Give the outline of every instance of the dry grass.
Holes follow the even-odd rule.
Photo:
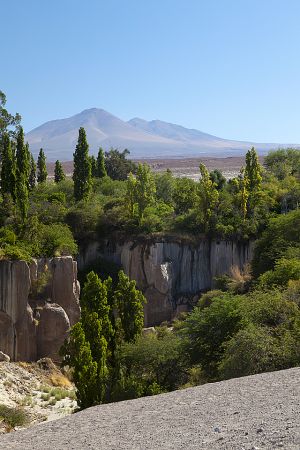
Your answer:
[[[49,376],[49,380],[52,385],[58,387],[66,388],[70,388],[72,385],[69,379],[65,376],[61,374],[52,374]]]
[[[245,265],[242,270],[237,266],[232,266],[230,270],[230,280],[228,284],[229,290],[234,292],[237,293],[243,293],[245,292],[250,281],[252,277],[251,272],[251,268],[250,264],[245,264]]]

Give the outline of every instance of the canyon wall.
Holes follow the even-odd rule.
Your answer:
[[[0,260],[0,350],[6,354],[14,361],[33,361],[47,356],[59,361],[58,351],[64,340],[71,325],[77,322],[80,318],[79,295],[79,284],[77,280],[77,263],[73,261],[72,257],[57,257],[53,258],[33,260],[30,265],[24,261],[16,261]]]
[[[182,241],[171,238],[159,238],[152,240],[146,238],[143,240],[119,242],[107,240],[100,242],[92,242],[81,251],[78,260],[78,270],[83,270],[92,265],[100,258],[105,261],[113,262],[121,267],[130,278],[136,280],[138,288],[142,290],[147,300],[145,307],[145,326],[156,325],[164,321],[169,321],[180,312],[190,310],[196,303],[201,293],[214,287],[214,278],[226,274],[230,274],[231,268],[235,266],[241,270],[251,261],[253,250],[253,242],[247,242],[201,239],[197,243],[186,240]]]

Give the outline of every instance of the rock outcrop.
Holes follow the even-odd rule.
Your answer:
[[[213,287],[215,277],[230,273],[231,269],[236,266],[241,270],[251,261],[253,250],[253,242],[242,242],[202,239],[195,243],[187,240],[183,241],[165,237],[154,240],[147,239],[120,243],[111,241],[93,242],[80,253],[78,260],[79,269],[84,269],[100,258],[118,264],[130,278],[136,280],[138,288],[142,290],[147,300],[145,307],[145,326],[152,326],[171,319],[180,312],[189,310],[198,299],[201,292],[207,291]]]
[[[59,257],[55,258],[34,260],[30,265],[23,261],[16,261],[0,260],[0,350],[6,354],[14,361],[33,361],[47,355],[57,361],[59,348],[67,334],[68,328],[80,318],[79,295],[79,284],[77,280],[77,269],[76,264],[71,257]]]

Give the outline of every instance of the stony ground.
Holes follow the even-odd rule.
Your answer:
[[[289,370],[269,373],[200,386],[157,396],[94,407],[59,420],[39,425],[24,431],[18,431],[0,437],[0,448],[7,450],[11,449],[28,450],[67,450],[72,449],[91,450],[128,449],[133,450],[174,449],[221,450],[300,449],[300,367]]]
[[[204,163],[209,170],[220,169],[226,178],[231,178],[237,176],[241,168],[245,163],[245,158],[241,156],[237,156],[235,157],[225,157],[223,158],[219,157],[185,158],[179,158],[155,159],[155,158],[139,160],[135,160],[135,162],[148,163],[154,172],[163,172],[170,168],[176,177],[181,177],[186,176],[195,180],[199,180],[199,166],[200,162]],[[73,161],[65,161],[63,165],[64,170],[68,177],[71,177],[73,168]],[[54,177],[54,163],[48,162],[47,168],[50,179]],[[260,162],[263,163],[263,157],[260,157]]]
[[[77,405],[75,398],[75,392],[74,387],[69,381],[48,358],[37,363],[26,363],[0,362],[0,406],[3,405],[24,410],[28,419],[27,427],[40,422],[57,419],[73,412]],[[0,434],[13,431],[9,425],[0,417]],[[4,448],[0,444],[0,449]]]

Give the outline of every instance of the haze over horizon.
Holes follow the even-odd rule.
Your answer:
[[[18,1],[2,5],[3,20],[0,31],[2,42],[9,40],[9,45],[4,45],[2,51],[1,89],[7,96],[8,111],[18,111],[22,116],[26,132],[51,119],[69,117],[89,107],[100,107],[127,121],[133,117],[141,117],[147,121],[156,119],[194,129],[227,139],[261,142],[300,142],[299,112],[300,96],[299,82],[300,61],[298,56],[300,39],[298,20],[300,13],[300,3],[295,0],[288,0],[284,3],[278,0],[246,0],[242,2],[231,0],[207,2],[172,0],[146,2],[113,0],[109,2],[91,0],[84,6],[78,0],[46,3],[42,4],[36,0]]]

